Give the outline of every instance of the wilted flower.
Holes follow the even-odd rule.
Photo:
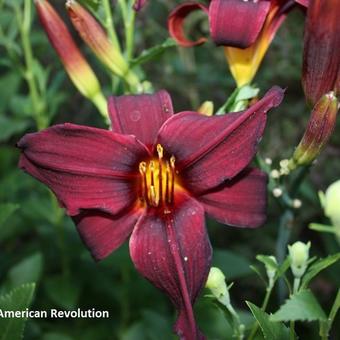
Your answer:
[[[72,81],[79,91],[82,94],[94,102],[103,114],[107,113],[106,100],[101,91],[98,80],[91,68],[79,50],[71,36],[65,24],[47,0],[35,0],[35,2],[39,18],[44,28],[51,43],[58,55]]]
[[[231,0],[212,0],[210,4],[209,8],[197,2],[190,2],[179,5],[169,16],[169,30],[172,37],[182,46],[188,47],[204,43],[208,39],[202,38],[195,41],[188,40],[185,36],[183,27],[185,18],[192,12],[196,10],[202,10],[208,14],[210,26],[210,33],[212,38],[216,44],[225,46],[225,54],[230,67],[231,72],[239,87],[251,82],[270,44],[289,11],[296,5],[296,1],[292,0],[265,0],[253,1]]]
[[[235,226],[256,227],[265,221],[266,191],[267,177],[262,171],[248,167],[264,129],[268,110],[280,104],[284,92],[279,88],[272,88],[263,99],[245,111],[220,116],[208,117],[195,112],[184,112],[174,115],[170,96],[164,91],[151,95],[110,97],[109,108],[112,125],[112,131],[70,124],[56,125],[38,133],[28,134],[19,141],[18,146],[22,151],[20,167],[52,189],[60,203],[74,220],[80,235],[96,260],[103,259],[122,244],[130,235],[130,255],[138,271],[169,296],[180,313],[174,330],[184,339],[200,339],[201,335],[196,326],[192,306],[205,282],[209,271],[211,256],[211,248],[205,225],[204,211],[222,223]]]
[[[338,109],[338,101],[333,92],[330,92],[322,97],[318,102],[313,109],[305,132],[301,141],[295,151],[292,158],[289,162],[288,167],[292,169],[299,165],[309,165],[316,159],[331,136],[335,126]]]
[[[336,0],[310,0],[307,12],[307,18],[305,28],[303,62],[303,69],[302,82],[306,98],[309,103],[313,105],[326,93],[330,91],[334,91],[336,96],[340,95],[340,27],[339,23],[340,1]]]
[[[311,245],[310,241],[306,244],[300,241],[298,241],[291,245],[288,245],[289,254],[291,261],[291,269],[295,278],[301,278],[307,269],[309,256],[309,250]]]

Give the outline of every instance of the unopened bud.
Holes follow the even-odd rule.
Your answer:
[[[266,272],[269,280],[270,286],[274,285],[273,284],[273,280],[277,271],[277,268],[267,263],[265,263]],[[269,256],[269,257],[277,266],[277,261],[275,257],[276,256]]]
[[[212,267],[210,270],[206,284],[206,288],[210,289],[210,290],[215,298],[221,303],[226,306],[230,306],[230,298],[228,288],[225,281],[225,277],[223,273],[220,269],[216,267]]]
[[[312,111],[310,119],[304,135],[301,141],[297,147],[290,162],[289,167],[293,169],[298,165],[310,165],[317,157],[330,138],[335,126],[338,109],[338,101],[333,92],[329,92],[320,99],[315,106]]]
[[[288,245],[289,254],[291,261],[291,269],[293,273],[293,275],[297,278],[301,278],[307,269],[309,256],[309,250],[311,245],[310,241],[306,244],[300,241],[298,241],[291,245]]]
[[[133,8],[136,12],[137,11],[141,10],[144,5],[146,4],[147,0],[135,0],[134,5],[133,3]]]
[[[208,116],[212,116],[214,112],[214,105],[212,101],[205,101],[205,102],[201,104],[197,111],[198,112],[204,115]]]
[[[272,192],[274,197],[279,198],[277,197],[281,197],[283,193],[282,189],[277,187],[278,188],[274,188]]]
[[[68,0],[66,3],[66,7],[71,21],[83,40],[91,49],[102,63],[115,74],[125,79],[132,84],[138,82],[138,80],[133,73],[129,70],[128,65],[120,52],[112,43],[107,36],[103,28],[91,14],[75,0]]]
[[[327,189],[325,193],[320,192],[319,195],[322,205],[323,206],[325,215],[331,220],[333,225],[340,228],[340,211],[339,207],[340,197],[340,180],[338,180],[330,185]]]
[[[95,103],[102,113],[106,111],[106,101],[101,91],[98,79],[76,45],[63,21],[47,0],[35,0],[35,3],[39,18],[48,37],[51,44],[54,48],[63,64],[68,75],[81,94],[90,99]]]
[[[334,90],[337,96],[340,95],[340,74],[339,23],[340,1],[309,1],[305,25],[303,57],[303,65],[302,82],[306,98],[309,104],[315,105],[324,93]]]

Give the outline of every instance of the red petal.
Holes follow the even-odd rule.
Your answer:
[[[215,219],[224,224],[241,227],[257,227],[263,224],[266,218],[266,195],[267,175],[263,172],[257,169],[247,169],[236,177],[210,192],[205,193],[197,199],[204,205],[205,211]]]
[[[340,94],[340,27],[339,23],[340,1],[336,0],[321,1],[319,0],[311,0],[307,12],[307,18],[305,28],[304,44],[303,63],[303,76],[302,81],[306,97],[313,106],[322,96],[330,91],[335,90],[338,95]]]
[[[22,151],[20,162],[20,167],[45,184],[54,192],[61,203],[67,210],[68,215],[78,215],[81,209],[98,209],[108,213],[115,214],[131,205],[136,199],[135,181],[138,174],[138,163],[141,158],[149,157],[145,147],[133,137],[120,135],[104,130],[70,124],[57,125],[40,132],[26,135],[19,141],[18,146]]]
[[[308,7],[309,5],[310,0],[296,0],[294,1],[305,7]]]
[[[267,111],[279,105],[283,97],[283,90],[275,86],[259,101],[247,110],[243,112],[231,113],[221,116],[208,117],[192,112],[184,112],[176,115],[168,120],[159,131],[158,141],[168,153],[176,157],[176,168],[179,172],[182,179],[182,185],[196,193],[202,192],[216,187],[225,181],[234,177],[248,165],[256,152],[258,144],[265,126]]]
[[[208,40],[206,38],[202,37],[195,41],[189,40],[186,37],[184,31],[184,22],[187,16],[193,12],[197,10],[201,10],[208,13],[207,7],[202,4],[195,2],[187,2],[189,3],[184,3],[176,7],[170,14],[168,21],[168,26],[169,32],[172,38],[180,45],[186,47],[190,47],[203,44]]]
[[[115,250],[122,245],[131,233],[137,221],[141,214],[140,210],[132,209],[131,211],[125,212],[119,216],[117,215],[114,216],[97,211],[85,211],[79,215],[75,216],[73,219],[77,226],[78,231],[83,241],[89,249],[93,257],[97,260],[101,260],[106,257]]]
[[[162,90],[154,94],[130,95],[121,96],[117,97],[113,96],[109,98],[109,111],[112,124],[112,130],[117,133],[134,135],[148,147],[152,146],[155,140],[158,131],[161,126],[167,119],[173,115],[173,111],[172,102],[170,96],[166,91]]]
[[[200,292],[206,280],[211,262],[211,248],[204,222],[204,211],[202,206],[192,198],[182,194],[176,197],[176,206],[172,212],[165,215],[162,210],[151,209],[140,219],[135,228],[130,239],[130,253],[137,270],[157,287],[166,293],[179,311],[179,317],[175,326],[175,331],[183,339],[189,340],[202,338],[196,326],[193,314],[192,305]]]
[[[217,45],[231,46],[241,48],[246,48],[255,42],[263,26],[270,7],[270,1],[259,1],[255,2],[251,1],[229,0],[212,0],[209,8],[210,28],[212,38]]]

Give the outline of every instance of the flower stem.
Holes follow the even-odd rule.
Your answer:
[[[43,111],[46,105],[41,99],[38,89],[37,82],[33,72],[34,66],[34,61],[30,39],[31,17],[31,0],[25,0],[24,5],[24,10],[23,17],[18,7],[15,5],[16,17],[18,22],[22,44],[25,63],[24,77],[28,85],[32,106],[34,113],[34,117],[38,130],[40,130],[47,127],[47,119],[43,115]]]
[[[121,49],[113,23],[112,10],[111,12],[110,1],[108,0],[103,0],[102,2],[105,15],[105,27],[111,41],[115,48],[121,53]]]

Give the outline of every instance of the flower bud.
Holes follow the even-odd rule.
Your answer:
[[[72,81],[80,92],[86,97],[93,98],[100,93],[100,86],[96,76],[77,47],[66,26],[52,6],[45,0],[35,0],[35,3],[39,18],[48,37],[50,42],[54,48],[58,55]]]
[[[216,267],[212,267],[210,270],[206,284],[206,288],[210,289],[210,290],[215,298],[221,303],[226,306],[230,306],[230,298],[228,288],[225,281],[225,277],[223,273],[220,269]]]
[[[298,165],[309,165],[316,159],[330,138],[335,126],[338,109],[338,101],[333,92],[330,92],[322,96],[313,109],[305,132],[301,141],[297,147],[289,164],[290,169],[294,169]]]
[[[145,3],[146,5],[147,0],[135,0],[134,5],[133,3],[133,8],[136,12],[137,11],[141,10],[144,5],[145,7]]]
[[[334,91],[337,96],[340,94],[340,29],[339,21],[340,1],[336,0],[329,0],[325,1],[315,0],[310,0],[308,5],[307,16],[305,27],[304,41],[303,64],[302,82],[306,98],[309,103],[313,105],[320,99],[322,95],[330,91]]]
[[[274,284],[273,283],[273,280],[278,269],[266,263],[265,264],[266,271],[269,281],[270,285]],[[277,260],[276,260],[275,256],[269,256],[270,259],[276,264],[277,264]]]
[[[339,207],[340,197],[340,180],[338,180],[330,185],[327,189],[324,195],[321,191],[321,193],[319,193],[321,202],[324,209],[324,212],[326,216],[330,219],[333,225],[340,228],[340,211]]]
[[[91,49],[102,63],[115,74],[127,80],[127,82],[133,84],[138,82],[138,80],[134,74],[129,70],[128,65],[120,52],[112,43],[108,38],[102,27],[92,15],[75,0],[67,0],[66,7],[71,21],[83,40]]]
[[[301,278],[307,269],[309,256],[309,250],[311,245],[310,241],[306,244],[300,241],[296,241],[293,245],[288,245],[289,255],[291,259],[291,269],[295,278]]]
[[[208,116],[212,116],[214,112],[214,105],[212,101],[205,101],[205,102],[201,104],[197,111],[198,112],[204,115]]]

